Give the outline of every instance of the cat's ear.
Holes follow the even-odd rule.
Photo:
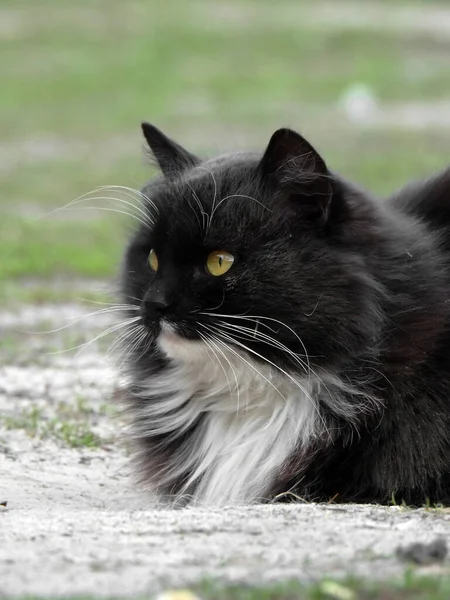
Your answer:
[[[197,157],[190,153],[178,144],[169,138],[156,127],[144,121],[141,125],[144,136],[152,153],[162,172],[165,176],[178,173],[184,170],[198,165],[200,161]]]
[[[325,162],[319,154],[307,140],[292,130],[285,128],[276,131],[271,138],[259,166],[262,177],[284,193],[303,213],[311,217],[317,217],[323,222],[327,221],[332,195],[332,179]]]

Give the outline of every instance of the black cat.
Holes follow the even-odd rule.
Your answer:
[[[228,504],[291,498],[325,501],[389,502],[393,498],[415,504],[450,500],[450,169],[425,182],[413,185],[382,202],[329,171],[322,158],[304,138],[287,128],[274,133],[264,153],[235,153],[204,161],[191,154],[149,124],[142,125],[145,137],[163,174],[142,189],[141,225],[127,248],[121,277],[122,301],[128,304],[129,327],[123,337],[125,371],[128,376],[127,399],[142,477],[161,498],[186,499],[208,504]]]

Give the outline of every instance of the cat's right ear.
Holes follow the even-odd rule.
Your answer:
[[[324,161],[320,155],[306,139],[295,131],[285,128],[276,131],[272,136],[265,152],[261,160],[260,167],[265,176],[273,176],[282,181],[293,172],[301,170],[316,174],[320,178],[328,175],[328,170]]]
[[[332,179],[323,159],[308,141],[295,131],[284,128],[276,131],[272,136],[260,162],[259,167],[262,178],[281,192],[289,201],[290,205],[310,218],[325,223],[328,218],[332,197]]]
[[[186,169],[191,168],[199,164],[200,160],[194,155],[190,153],[178,144],[169,138],[157,128],[149,123],[143,122],[141,125],[144,136],[147,142],[152,154],[164,175],[168,176],[179,173]]]

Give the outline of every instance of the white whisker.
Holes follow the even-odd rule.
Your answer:
[[[303,360],[286,346],[274,338],[268,335],[253,329],[240,325],[236,325],[231,323],[227,323],[223,321],[218,321],[221,327],[227,329],[234,331],[242,335],[246,339],[252,339],[263,342],[272,347],[281,351],[289,356],[296,363],[309,375],[309,372],[307,366]],[[260,322],[256,322],[257,327]]]
[[[201,169],[202,169],[206,171],[210,174],[213,181],[214,187],[214,196],[212,202],[212,211],[209,217],[209,221],[208,218],[207,213],[205,213],[207,218],[206,224],[205,235],[207,234],[210,228],[212,217],[213,212],[214,214],[214,208],[217,196],[217,182],[214,175],[212,171],[203,165],[201,165],[196,168]]]
[[[236,388],[237,406],[236,411],[239,412],[240,403],[240,399],[239,382],[234,368],[230,361],[227,357],[225,353],[221,350],[215,342],[219,340],[212,336],[206,336],[199,332],[201,338],[210,348],[216,358],[222,369],[228,384],[230,392],[230,396],[234,395],[233,394],[231,383],[225,369],[217,355],[214,351],[214,347],[217,350],[228,364],[235,380]]]
[[[86,202],[100,200],[104,200],[112,202],[118,202],[126,205],[137,211],[137,213],[123,211],[123,214],[134,217],[144,224],[146,224],[151,227],[153,226],[153,221],[150,215],[143,210],[141,208],[130,202],[121,198],[114,196],[90,196],[85,198],[71,202],[70,204],[65,207],[62,207],[61,210],[67,210],[72,206],[81,204]],[[98,210],[102,207],[92,207]]]
[[[102,210],[126,215],[137,220],[143,225],[152,229],[154,223],[150,215],[139,206],[120,197],[94,195],[108,188],[104,186],[101,188],[97,188],[73,200],[65,205],[47,213],[43,216],[48,217],[61,211],[72,212],[76,210]],[[98,206],[87,207],[78,205],[93,201],[102,201],[117,202],[130,207],[137,212],[123,211],[117,209]],[[132,196],[127,192],[121,192],[130,197]]]
[[[68,328],[80,322],[89,317],[107,314],[113,314],[119,312],[124,312],[128,309],[133,310],[139,310],[139,308],[129,305],[125,308],[124,306],[111,306],[107,308],[99,309],[90,313],[77,317],[75,317],[68,323],[60,327],[51,330],[41,331],[29,331],[17,330],[21,333],[24,333],[32,335],[46,335],[56,333]]]
[[[125,190],[132,193],[130,194],[126,194],[130,197],[137,197],[138,200],[148,204],[155,212],[157,214],[160,212],[156,204],[145,194],[141,191],[130,187],[117,185],[106,185],[99,188],[100,189],[109,190],[107,189],[115,190],[113,189]]]
[[[248,366],[254,371],[274,389],[280,396],[286,402],[286,398],[274,384],[264,375],[250,362],[248,361],[240,354],[233,348],[223,340],[223,335],[219,335],[223,332],[218,332],[213,329],[202,323],[198,323],[211,334],[216,333],[215,337],[216,341],[221,343],[224,347]],[[231,337],[230,341],[234,341]]]
[[[233,198],[242,198],[251,200],[255,202],[263,208],[270,212],[272,212],[273,211],[266,206],[260,201],[253,197],[247,195],[239,194],[232,194],[220,200],[220,201],[215,208],[213,205],[213,209],[211,213],[210,220],[210,224],[211,224],[214,214],[215,214],[222,203]]]
[[[208,216],[198,196],[195,191],[187,181],[187,184],[190,189],[192,193],[192,195],[199,209],[202,219],[202,231],[205,232],[207,228],[208,222]],[[189,202],[190,207],[191,206],[192,209],[192,207]]]
[[[234,338],[217,327],[213,326],[212,329],[218,334],[237,346],[242,347],[246,351],[256,356],[269,364],[278,370],[295,384],[309,401],[313,407],[322,423],[325,431],[327,431],[327,427],[324,419],[315,401],[308,392],[304,386],[294,377],[275,363],[238,341]]]
[[[127,338],[141,331],[144,326],[139,323],[132,323],[130,327],[125,330],[125,331],[120,333],[112,343],[106,352],[107,356],[111,355],[115,349],[121,345]],[[122,349],[121,354],[124,355],[125,353],[125,349]]]
[[[61,354],[71,352],[74,350],[83,350],[85,349],[98,340],[118,330],[131,324],[132,323],[142,318],[138,316],[126,320],[112,326],[107,329],[96,336],[91,340],[85,343],[66,349],[59,351],[53,352],[49,352],[46,354],[53,355]]]
[[[289,326],[283,322],[275,318],[259,315],[230,315],[208,312],[201,312],[198,314],[209,316],[223,318],[228,318],[249,320],[254,322],[255,320],[261,322],[259,321],[263,320],[276,323],[287,329],[297,340],[301,345],[304,351],[308,370],[310,370],[309,356],[305,346],[299,335]],[[265,323],[261,323],[261,325],[268,327]],[[274,333],[276,332],[269,327]]]
[[[146,328],[142,325],[135,326],[135,331],[133,331],[133,335],[136,335],[135,339],[130,341],[129,345],[124,352],[122,359],[118,365],[119,372],[121,372],[125,363],[132,354],[136,352],[137,348],[142,344],[148,334]],[[143,349],[135,359],[136,362],[144,355],[146,348],[144,347]]]

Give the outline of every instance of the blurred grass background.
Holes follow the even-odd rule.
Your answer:
[[[52,211],[100,185],[115,184],[140,188],[151,172],[143,160],[139,121],[148,119],[195,152],[203,155],[232,149],[263,148],[275,128],[288,125],[304,133],[324,155],[330,167],[378,193],[385,194],[410,179],[426,175],[450,163],[450,3],[442,1],[369,0],[364,2],[335,0],[242,0],[224,1],[202,0],[92,0],[88,3],[81,0],[0,0],[0,300],[63,298],[65,285],[75,279],[104,279],[115,273],[127,235],[127,219],[101,210]]]

